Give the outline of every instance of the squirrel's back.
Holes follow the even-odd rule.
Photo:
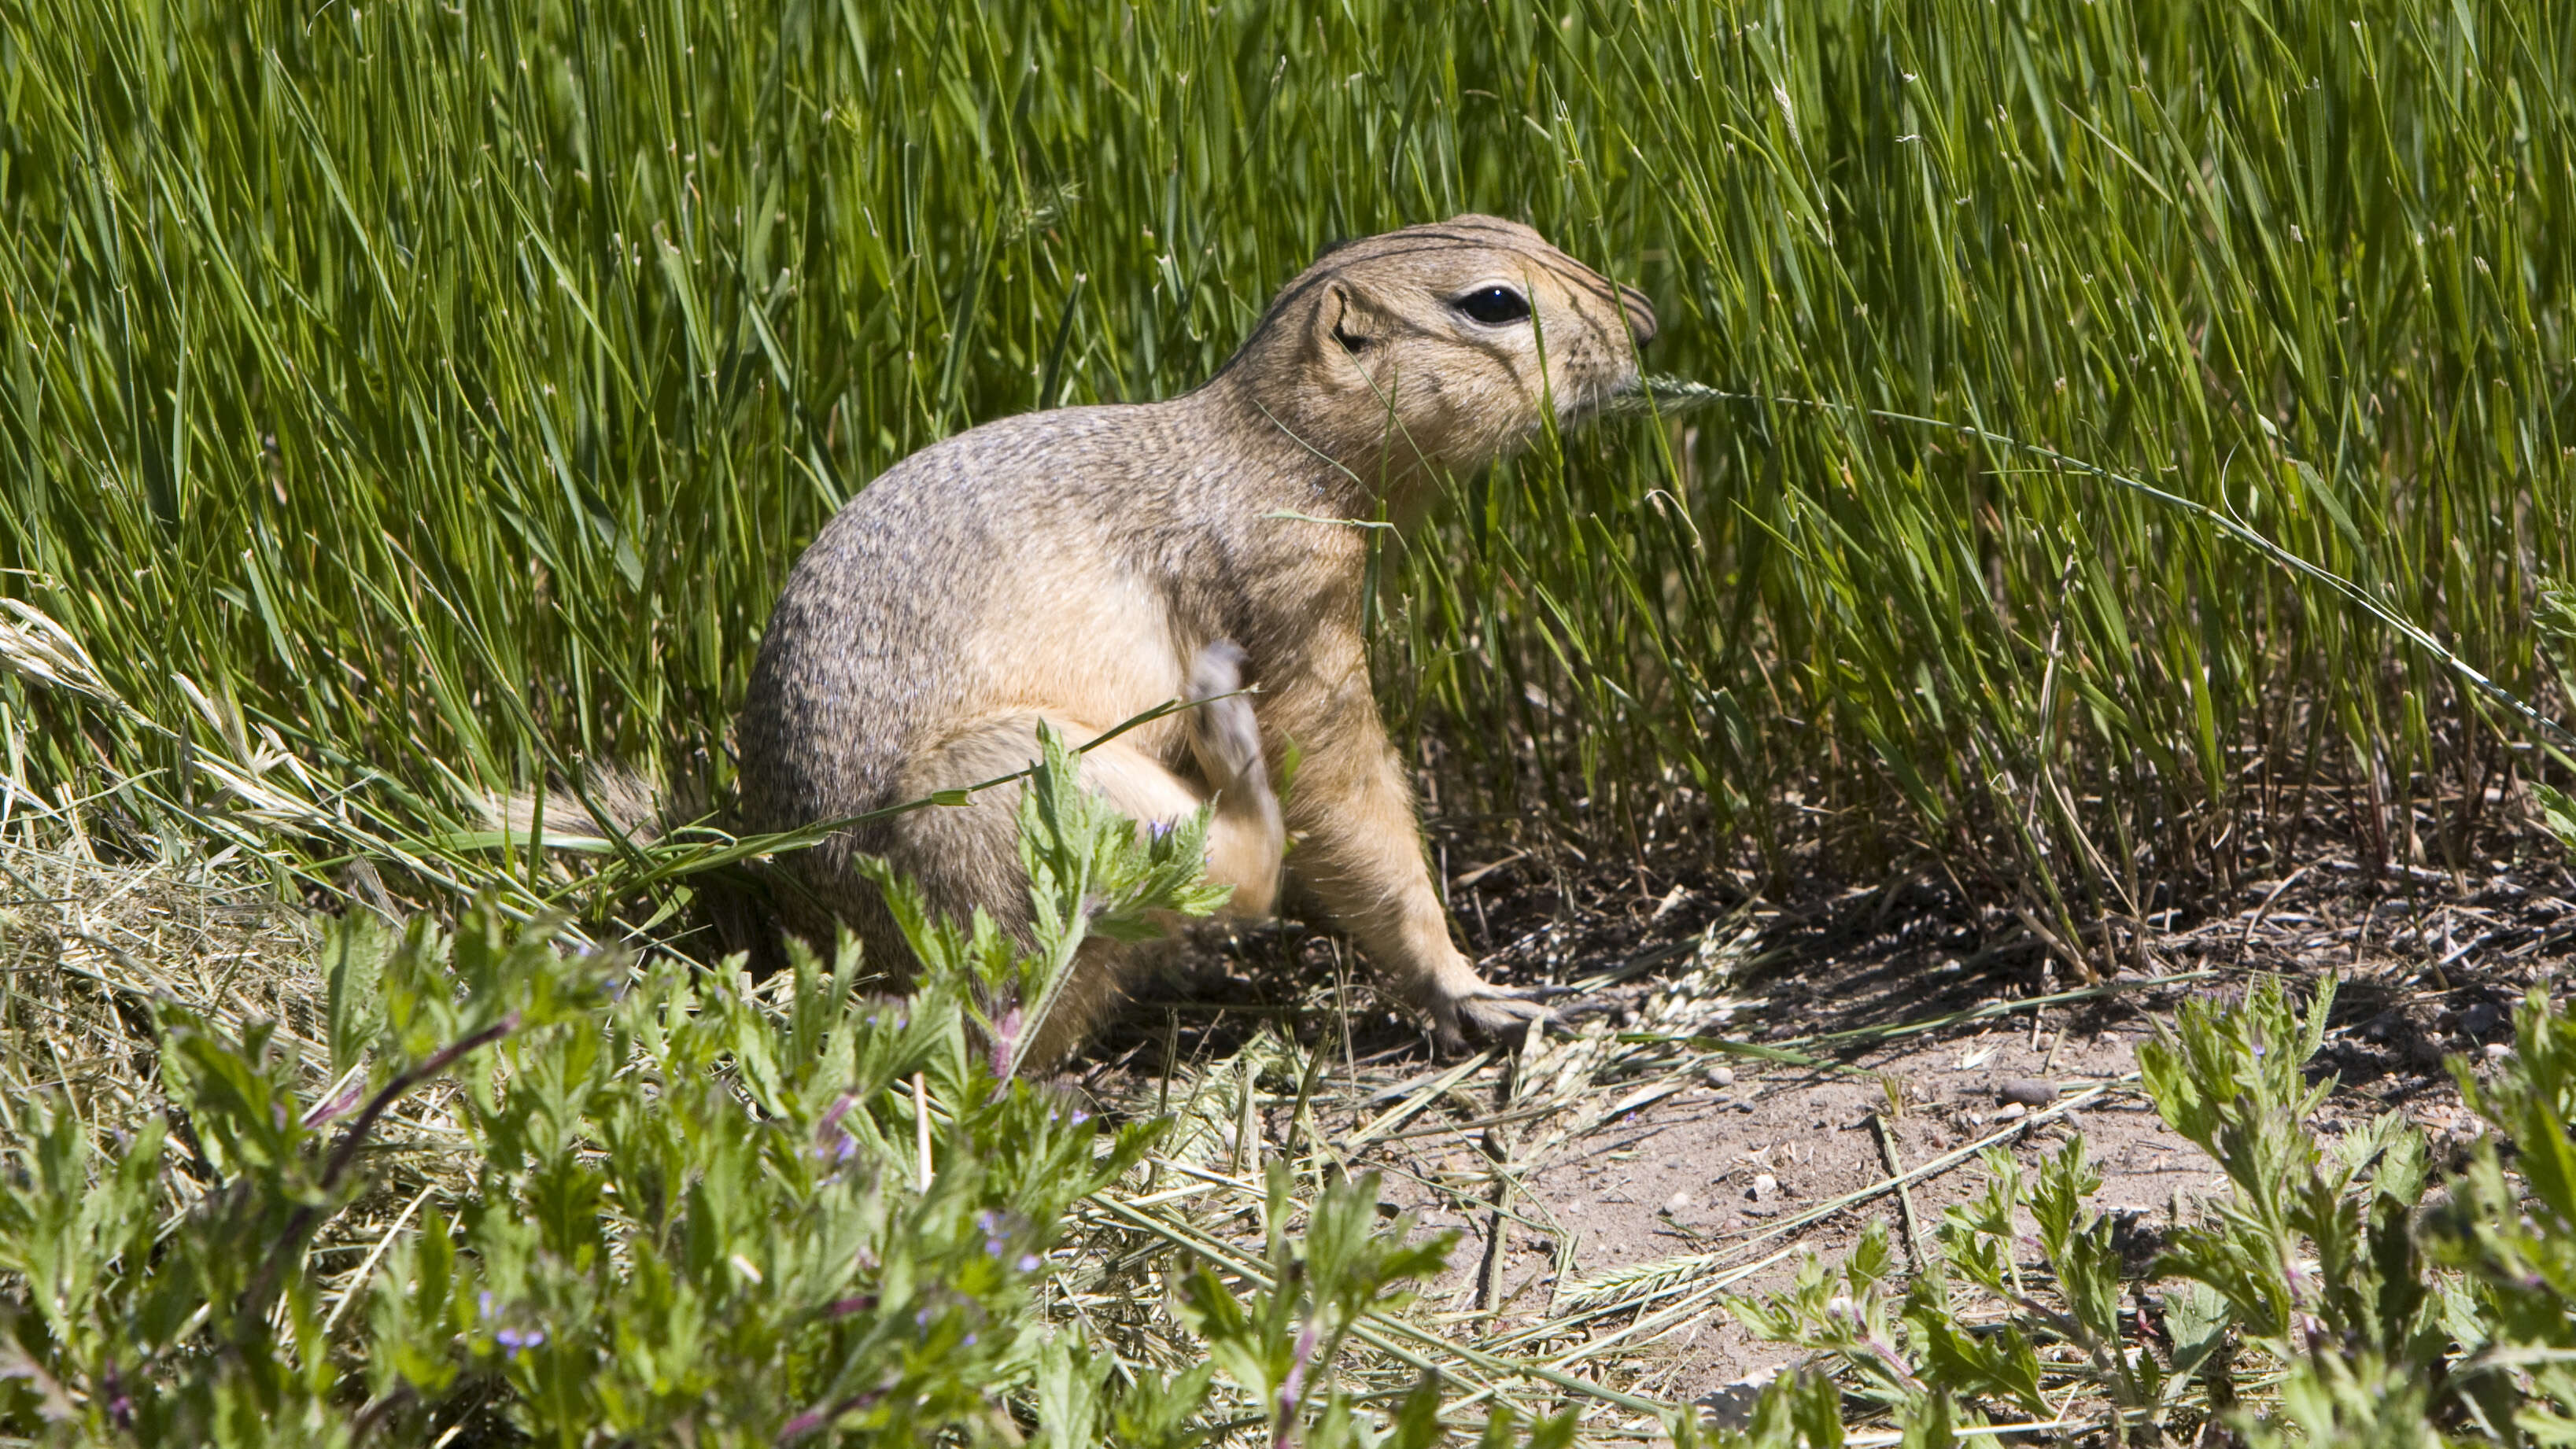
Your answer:
[[[1163,603],[1155,596],[1185,561],[1167,555],[1190,548],[1192,494],[1209,481],[1190,461],[1205,458],[1178,403],[1070,408],[995,419],[908,456],[870,484],[829,522],[793,569],[763,641],[741,724],[745,825],[766,831],[897,804],[905,760],[918,756],[950,722],[1049,698],[1049,660],[1069,661],[1075,651],[1054,645],[1111,612],[1130,625]]]

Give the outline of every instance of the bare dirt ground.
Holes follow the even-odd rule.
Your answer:
[[[2141,1266],[2178,1208],[2226,1189],[2215,1164],[2164,1126],[2134,1084],[2137,1046],[2185,992],[2238,993],[2256,972],[2341,981],[2320,1063],[2340,1079],[2317,1124],[2328,1134],[2397,1110],[2455,1148],[2470,1130],[2444,1061],[2503,1049],[2514,1004],[2532,984],[2563,994],[2576,935],[2576,883],[2546,843],[2457,872],[2391,865],[2374,872],[2328,851],[2119,944],[2117,976],[2088,982],[2045,929],[1916,876],[1782,905],[1749,898],[1733,878],[1689,870],[1566,874],[1505,850],[1452,851],[1451,905],[1489,980],[1589,987],[1525,1054],[1436,1061],[1411,1021],[1376,1001],[1344,947],[1292,925],[1242,938],[1196,975],[1148,989],[1082,1068],[1083,1085],[1104,1100],[1141,1105],[1161,1092],[1166,1052],[1184,1080],[1256,1079],[1251,1122],[1263,1155],[1324,1153],[1351,1171],[1381,1171],[1384,1203],[1461,1235],[1429,1308],[1450,1337],[1666,1399],[1704,1398],[1791,1359],[1791,1349],[1755,1340],[1721,1307],[1723,1294],[1785,1287],[1809,1251],[1833,1266],[1873,1222],[1901,1245],[1984,1185],[1974,1145],[1997,1144],[2029,1165],[2079,1131],[2104,1180],[2093,1206],[2125,1220]],[[1219,1129],[1204,1147],[1238,1172],[1250,1158],[1239,1129]],[[1898,1194],[1890,1177],[1929,1168]]]

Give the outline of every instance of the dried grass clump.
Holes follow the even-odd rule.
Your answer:
[[[274,1021],[280,1047],[299,1053],[317,1079],[328,1077],[319,930],[309,914],[281,901],[271,881],[243,870],[230,851],[210,857],[181,846],[161,858],[140,863],[102,860],[70,813],[15,791],[0,830],[0,875],[9,892],[0,903],[0,1121],[15,1135],[11,1103],[39,1093],[53,1093],[99,1129],[111,1131],[161,1111],[150,1007],[156,1000],[181,1004],[231,1035],[255,1019]]]

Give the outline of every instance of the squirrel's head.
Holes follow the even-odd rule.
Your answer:
[[[1305,444],[1355,472],[1402,473],[1470,469],[1512,451],[1537,434],[1551,409],[1560,424],[1577,421],[1638,381],[1638,348],[1656,335],[1655,315],[1642,292],[1612,282],[1554,248],[1526,225],[1478,214],[1414,226],[1334,247],[1286,286],[1229,369],[1270,417]]]

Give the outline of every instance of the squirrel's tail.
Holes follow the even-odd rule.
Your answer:
[[[686,769],[663,779],[614,763],[586,766],[578,790],[561,781],[542,791],[526,790],[481,801],[488,825],[522,843],[532,840],[549,849],[611,854],[649,845],[674,830],[708,821],[716,811],[703,776]],[[713,932],[714,954],[701,957],[710,963],[742,952],[756,975],[767,975],[789,963],[778,916],[769,898],[765,865],[746,860],[726,869],[692,877],[699,909],[691,914]],[[695,926],[675,929],[683,943],[695,934]],[[669,946],[673,937],[658,932],[656,939]]]
[[[520,840],[534,840],[542,829],[542,844],[555,848],[596,849],[622,841],[636,846],[650,843],[670,828],[704,816],[703,801],[693,801],[686,787],[658,780],[630,768],[613,763],[588,766],[579,789],[560,784],[541,791],[527,790],[485,800],[483,809],[490,826]]]

